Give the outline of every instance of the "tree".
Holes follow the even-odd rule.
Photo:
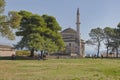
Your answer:
[[[106,27],[104,29],[104,38],[107,51],[105,52],[107,53],[106,57],[108,57],[108,55],[109,47],[113,46],[112,45],[111,41],[112,43],[112,38],[114,34],[114,28]]]
[[[113,49],[116,49],[116,56],[117,58],[119,53],[118,49],[120,45],[120,21],[117,26],[118,27],[114,29],[114,37],[113,41],[114,39],[114,44]]]
[[[19,31],[18,29],[18,32],[16,32],[17,37],[18,36],[22,36],[22,38],[20,42],[15,46],[18,48],[22,48],[20,49],[26,48],[30,50],[31,50],[31,55],[29,56],[33,57],[34,55],[34,51],[36,50],[40,50],[41,52],[46,51],[47,51],[51,52],[59,49],[57,48],[62,46],[60,45],[61,46],[56,45],[61,43],[58,41],[62,39],[58,31],[60,29],[54,29],[54,25],[56,27],[58,26],[59,27],[61,26],[57,25],[57,21],[52,17],[53,18],[49,18],[46,16],[42,16],[42,17],[36,14],[32,14],[31,12],[25,11],[19,11],[21,12],[17,12],[22,16],[22,19],[20,25],[21,26]],[[47,21],[45,20],[50,19]]]
[[[39,49],[43,49],[43,46],[45,42],[44,41],[44,37],[41,35],[43,34],[45,30],[44,29],[46,25],[44,21],[41,16],[40,16],[36,14],[32,14],[31,12],[25,11],[21,11],[17,13],[22,16],[21,22],[20,24],[20,28],[16,33],[17,36],[22,36],[22,38],[20,42],[17,42],[19,43],[15,46],[18,48],[22,48],[20,49],[26,48],[30,50],[31,51],[31,55],[29,56],[33,57],[34,55],[34,51]]]
[[[105,42],[105,44],[107,48],[107,58],[108,56],[108,49],[111,48],[111,53],[115,52],[116,50],[116,57],[118,57],[118,50],[120,43],[119,33],[119,29],[115,28],[105,27],[107,28],[104,28]]]
[[[98,51],[97,53],[97,57],[99,57],[99,54],[101,43],[102,42],[104,38],[104,34],[102,29],[98,27],[99,28],[91,29],[91,30],[89,34],[89,36],[90,36],[92,41],[90,41],[96,43]]]
[[[15,39],[14,32],[13,34],[13,29],[15,29],[19,27],[20,19],[21,21],[21,16],[16,13],[18,12],[12,11],[8,13],[8,16],[2,14],[4,13],[5,1],[4,0],[0,0],[0,35],[3,37],[5,37],[11,40]]]
[[[120,21],[117,26],[118,28],[119,30],[120,28]]]
[[[116,51],[116,57],[118,57],[119,51],[118,49],[120,45],[120,22],[117,26],[117,28],[113,28],[112,35],[111,37],[112,41],[110,44],[111,49],[112,47],[112,52],[115,51]]]

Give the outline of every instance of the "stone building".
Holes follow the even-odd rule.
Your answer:
[[[12,56],[14,54],[15,56],[15,49],[13,47],[6,45],[0,45],[0,57],[3,56]]]
[[[84,57],[85,52],[84,54],[85,48],[84,40],[81,39],[80,34],[80,21],[79,14],[80,16],[79,9],[78,7],[77,12],[77,19],[76,26],[76,30],[72,29],[73,28],[68,28],[64,30],[61,32],[63,40],[64,40],[66,47],[64,53],[68,54],[72,56],[75,56]]]

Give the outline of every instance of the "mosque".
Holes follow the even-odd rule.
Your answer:
[[[85,53],[85,44],[83,39],[81,39],[80,32],[80,18],[79,7],[77,10],[77,14],[76,19],[77,17],[76,26],[76,30],[72,29],[73,28],[68,28],[64,30],[61,32],[63,40],[64,40],[66,46],[65,49],[64,53],[69,54],[67,55],[73,56],[84,57]]]

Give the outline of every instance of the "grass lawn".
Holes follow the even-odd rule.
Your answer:
[[[0,80],[120,80],[120,59],[49,59],[44,61],[42,60],[0,60]]]

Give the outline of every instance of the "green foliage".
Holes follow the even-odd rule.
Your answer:
[[[89,34],[89,35],[94,42],[97,43],[103,40],[104,37],[104,33],[102,29],[98,27],[99,28],[91,29],[91,30]]]
[[[111,46],[111,42],[114,34],[114,28],[106,27],[104,29],[104,39],[107,50],[106,54],[107,52],[107,58],[108,56],[108,51]]]
[[[58,48],[58,46],[54,43],[56,42],[54,42],[50,39],[46,39],[46,43],[44,45],[44,49],[50,53],[55,52],[57,52]]]
[[[44,26],[45,28],[45,24],[44,21],[41,17],[41,16],[34,14],[33,14],[30,12],[24,11],[20,11],[19,13],[22,17],[22,19],[20,25],[21,26],[19,31],[17,32],[16,33],[17,36],[22,36],[22,40],[19,42],[17,47],[24,48],[24,47],[29,48],[33,49],[32,48],[38,49],[42,48],[43,42],[44,44],[42,35],[43,31],[42,32],[43,28]]]
[[[13,31],[13,29],[20,27],[19,26],[20,20],[21,22],[21,17],[17,12],[13,11],[9,12],[8,15],[9,16],[3,15],[5,5],[5,1],[4,0],[0,0],[0,36],[5,37],[11,40],[14,40],[15,38]]]
[[[24,50],[19,50],[17,51],[16,52],[16,56],[29,56],[30,55],[30,51]]]
[[[45,43],[44,39],[45,38],[39,35],[41,34],[37,33],[31,33],[31,34],[27,36],[28,40],[29,40],[28,44],[30,48],[35,48],[37,50],[43,50],[45,48],[43,47]]]
[[[48,33],[46,36],[51,39],[52,39],[53,42],[55,42],[55,45],[58,46],[58,50],[63,50],[65,45],[61,35],[59,31],[61,30],[61,28],[58,23],[56,19],[54,18],[56,17],[45,15],[42,16],[47,25],[47,28],[51,29],[50,30],[50,32],[49,30],[50,34]]]
[[[10,11],[9,14],[9,18],[10,20],[9,21],[11,28],[15,29],[13,28],[19,28],[19,27],[21,20],[22,17],[17,13],[19,12],[14,11]]]
[[[0,0],[0,13],[3,13],[4,11],[5,4],[5,0]]]
[[[57,32],[55,31],[60,31],[61,29],[61,28],[58,23],[56,19],[54,18],[56,17],[45,15],[42,16],[46,23],[48,28],[51,30]]]

